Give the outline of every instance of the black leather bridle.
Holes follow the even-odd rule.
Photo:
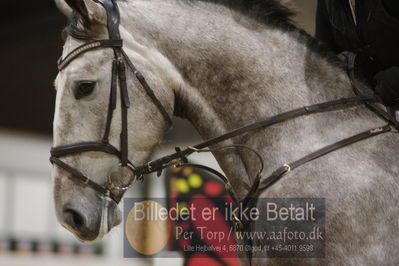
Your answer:
[[[122,187],[116,187],[111,178],[106,185],[98,184],[75,168],[63,162],[60,158],[69,155],[92,151],[104,152],[119,157],[121,166],[130,170],[135,178],[139,179],[148,174],[156,172],[159,176],[163,169],[172,166],[197,166],[218,176],[226,183],[226,188],[236,203],[244,205],[254,204],[252,199],[292,170],[311,161],[344,147],[369,138],[388,132],[398,132],[399,122],[390,114],[375,104],[380,100],[374,95],[363,95],[353,86],[356,96],[307,106],[285,112],[239,128],[185,149],[176,148],[176,152],[140,166],[135,167],[128,159],[127,111],[130,106],[126,82],[125,63],[131,69],[168,124],[171,125],[171,119],[163,106],[145,80],[141,73],[136,69],[123,50],[119,32],[119,12],[117,4],[112,0],[95,0],[103,5],[108,15],[108,24],[109,40],[101,40],[88,43],[77,48],[58,63],[60,71],[78,56],[93,49],[110,48],[114,49],[114,60],[112,66],[112,77],[111,88],[107,119],[104,135],[101,142],[86,142],[56,147],[52,148],[50,161],[70,173],[71,178],[76,179],[118,203],[121,199],[112,192],[120,190],[125,190],[130,186]],[[389,123],[387,125],[365,131],[322,148],[295,161],[283,165],[266,178],[262,178],[263,160],[257,152],[249,147],[237,144],[211,149],[205,149],[224,141],[254,130],[268,127],[292,119],[311,114],[336,110],[345,106],[352,106],[364,104],[381,118]],[[188,163],[187,157],[195,152],[209,152],[219,149],[246,149],[255,153],[261,162],[261,166],[251,186],[248,186],[248,194],[239,201],[235,195],[227,178],[215,170],[205,166]],[[108,140],[113,111],[116,107],[116,92],[118,81],[118,76],[121,99],[122,124],[120,142],[120,151],[110,144]],[[245,224],[237,218],[236,223],[237,228],[245,228]]]
[[[130,104],[127,86],[126,75],[126,64],[134,74],[144,89],[147,94],[152,100],[170,127],[172,123],[171,119],[166,110],[147,83],[143,76],[135,67],[123,50],[123,43],[120,37],[119,28],[120,18],[118,6],[113,0],[95,0],[105,8],[107,15],[107,24],[109,36],[109,40],[96,40],[79,46],[58,62],[58,68],[60,72],[67,67],[73,60],[85,53],[96,49],[105,48],[109,48],[113,49],[114,57],[112,64],[112,74],[110,92],[106,122],[104,133],[101,142],[86,142],[54,147],[51,150],[51,154],[50,161],[70,173],[72,178],[82,182],[100,193],[109,197],[118,203],[121,200],[113,192],[127,189],[137,176],[135,172],[135,168],[128,158],[128,122],[127,115]],[[64,162],[59,158],[88,151],[104,152],[118,157],[120,161],[120,167],[126,169],[131,172],[132,177],[129,183],[125,186],[121,187],[117,187],[111,178],[108,178],[108,183],[105,185],[98,184],[80,171]],[[113,114],[116,107],[118,82],[119,86],[121,103],[121,118],[120,151],[108,142]]]

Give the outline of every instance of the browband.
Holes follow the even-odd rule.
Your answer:
[[[76,58],[82,54],[88,51],[100,48],[122,48],[123,44],[123,40],[97,40],[82,45],[78,47],[68,54],[65,58],[61,58],[58,62],[58,70],[60,71],[64,69],[67,66]]]

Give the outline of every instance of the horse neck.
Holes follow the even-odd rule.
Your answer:
[[[313,42],[306,34],[294,29],[286,30],[265,25],[239,15],[223,7],[203,2],[192,5],[168,1],[153,1],[135,2],[126,8],[134,37],[149,46],[155,47],[169,61],[181,76],[173,88],[178,109],[177,113],[190,121],[204,139],[219,135],[236,128],[294,108],[353,95],[350,82],[343,70],[334,64],[309,44]],[[259,150],[266,160],[266,165],[271,171],[280,164],[296,159],[311,151],[315,147],[329,144],[337,140],[337,136],[347,136],[354,132],[378,124],[376,119],[362,107],[357,107],[349,112],[339,111],[302,118],[268,129],[249,133],[229,141],[251,146]],[[256,160],[246,153],[237,152],[226,156],[224,152],[214,154],[238,194],[243,195],[245,190],[241,184],[252,177],[258,168]],[[363,123],[354,123],[354,118],[358,118]]]

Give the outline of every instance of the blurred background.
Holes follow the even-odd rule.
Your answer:
[[[56,8],[52,0],[15,0],[0,2],[0,59],[0,186],[0,265],[87,265],[182,265],[182,259],[123,259],[123,238],[121,226],[96,245],[85,245],[77,241],[71,234],[57,224],[53,210],[52,189],[50,173],[49,152],[52,141],[52,124],[55,96],[53,82],[57,73],[56,62],[61,53],[62,46],[61,33],[67,21]],[[198,136],[189,124],[181,120],[176,120],[174,129],[168,136],[154,157],[162,155],[172,151],[174,146],[186,146],[199,140]],[[316,0],[295,0],[298,12],[296,20],[300,26],[313,35],[314,29],[314,16]],[[165,183],[154,177],[134,187],[127,196],[166,196]],[[212,155],[205,154],[194,158],[194,161],[219,169]]]

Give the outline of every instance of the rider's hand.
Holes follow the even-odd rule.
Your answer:
[[[370,86],[373,84],[372,80],[373,78],[379,70],[379,69],[375,62],[367,55],[363,53],[359,53],[357,54],[350,51],[344,51],[338,54],[338,58],[345,64],[346,70],[350,77],[361,81]]]
[[[375,91],[380,98],[381,98],[385,105],[394,109],[399,110],[399,67],[396,66],[380,72],[374,77],[375,87]]]

